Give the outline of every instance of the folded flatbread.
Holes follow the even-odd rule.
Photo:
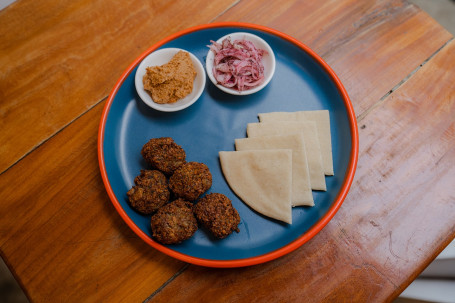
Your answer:
[[[219,152],[221,167],[224,175],[231,189],[249,206],[256,211],[266,216],[291,224],[292,220],[291,194],[292,170],[292,151],[288,149],[279,149],[275,150],[233,151],[223,151]]]
[[[333,162],[331,138],[330,121],[329,110],[316,110],[314,111],[281,112],[261,113],[258,115],[261,122],[279,121],[314,121],[316,124],[319,142],[320,142],[324,171],[326,175],[334,175]]]
[[[275,136],[270,136],[236,139],[235,142],[236,150],[253,150],[276,149],[292,149],[292,196],[291,201],[293,206],[300,206],[304,205],[309,206],[314,206],[314,201],[311,189],[310,182],[307,159],[303,134],[289,134],[291,135]]]
[[[311,188],[315,190],[326,190],[325,176],[322,161],[319,140],[317,134],[316,123],[312,121],[302,122],[290,121],[292,122],[282,121],[269,121],[271,122],[249,123],[247,126],[247,135],[252,138],[257,137],[275,135],[304,134],[303,135],[305,143],[305,147],[308,163]]]

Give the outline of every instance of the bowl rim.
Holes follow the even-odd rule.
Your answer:
[[[184,49],[171,47],[169,48],[164,48],[150,51],[139,63],[136,72],[134,80],[137,93],[141,100],[148,106],[156,110],[167,112],[173,112],[182,110],[194,104],[200,97],[205,89],[206,79],[206,73],[202,63],[194,54]],[[155,56],[165,55],[167,54],[174,55],[179,51],[183,51],[189,54],[197,73],[196,77],[193,81],[193,91],[188,96],[173,103],[161,104],[154,102],[151,96],[144,89],[142,80],[145,68],[152,65],[146,60],[152,58]],[[188,97],[194,95],[191,99],[187,100]],[[194,84],[199,83],[201,84],[196,87]],[[165,63],[157,63],[160,65]]]
[[[242,91],[226,87],[218,83],[216,79],[214,78],[212,69],[213,65],[214,54],[212,50],[209,50],[207,54],[205,64],[206,72],[208,77],[215,86],[219,89],[229,94],[242,96],[243,95],[249,95],[257,92],[261,90],[266,87],[273,77],[274,73],[275,73],[276,61],[274,52],[270,45],[262,38],[254,34],[246,32],[238,31],[240,32],[233,32],[223,36],[216,40],[217,43],[221,43],[225,38],[236,36],[245,36],[246,39],[253,38],[255,41],[250,41],[254,43],[257,48],[261,48],[267,50],[271,65],[267,71],[263,83],[253,88]],[[260,46],[255,42],[257,41],[261,44]]]

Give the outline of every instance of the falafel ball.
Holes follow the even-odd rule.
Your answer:
[[[144,159],[155,169],[157,169],[167,175],[171,175],[175,170],[186,162],[186,154],[182,147],[175,143],[173,139],[169,137],[163,137],[161,138],[152,138],[145,144],[141,150],[141,153]]]
[[[151,226],[153,237],[159,242],[163,244],[176,244],[190,238],[198,229],[197,222],[192,211],[192,203],[189,202],[182,199],[178,199],[167,204],[158,210],[151,218]]]
[[[153,213],[170,200],[170,192],[168,188],[168,182],[164,174],[157,170],[141,170],[141,174],[134,179],[135,184],[127,193],[130,205],[136,210],[143,214],[149,215]]]
[[[174,194],[179,198],[182,198],[189,201],[194,201],[211,187],[212,183],[212,176],[210,172],[208,167],[204,163],[194,162],[188,162],[176,170],[169,180],[169,187]]]
[[[198,221],[216,237],[222,239],[226,237],[234,231],[239,232],[238,225],[240,222],[240,217],[236,209],[232,205],[231,200],[224,195],[219,193],[210,193],[199,200],[199,202],[193,207],[193,211]]]

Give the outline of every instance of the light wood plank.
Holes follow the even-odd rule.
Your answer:
[[[267,5],[253,1],[244,1],[219,17],[216,21],[228,21],[232,20],[262,24],[281,31],[303,42],[316,52],[332,67],[341,80],[353,102],[355,111],[358,115],[369,108],[436,51],[453,36],[417,7],[405,1],[390,1],[386,0],[368,1],[345,0],[341,1],[302,1],[284,0],[277,2],[268,1]]]
[[[144,300],[185,264],[171,258],[150,247],[132,232],[115,210],[106,193],[99,171],[96,151],[98,122],[104,103],[97,106],[0,176],[0,195],[4,203],[0,203],[0,245],[2,254],[13,269],[16,276],[30,297],[37,302],[136,302]]]
[[[413,6],[398,2],[391,6],[382,1],[342,2],[322,2],[322,9],[311,10],[311,2],[284,1],[278,4],[249,1],[242,1],[216,20],[235,20],[260,23],[276,28],[294,36],[313,47],[333,66],[344,82],[358,113],[377,105],[361,122],[361,153],[358,172],[350,195],[333,221],[314,239],[292,254],[270,263],[240,270],[215,270],[192,266],[155,296],[154,300],[248,299],[248,291],[260,288],[265,293],[252,292],[261,299],[297,300],[306,296],[321,301],[340,299],[367,299],[380,301],[398,293],[443,247],[454,234],[455,227],[448,217],[453,209],[454,193],[448,180],[454,180],[454,160],[453,91],[446,91],[454,77],[453,42],[414,75],[402,88],[378,104],[379,98],[399,81],[439,48],[450,36]],[[128,63],[152,43],[172,32],[217,15],[224,3],[216,2],[199,16],[189,14],[206,8],[179,8],[179,1],[154,8],[158,15],[152,22],[146,2],[126,8],[118,3],[95,1],[80,1],[63,4],[23,0],[0,13],[0,30],[7,43],[0,43],[0,69],[6,73],[0,76],[0,128],[5,130],[0,147],[0,171],[11,167],[0,175],[0,194],[4,200],[0,205],[0,244],[2,252],[32,299],[36,301],[142,301],[184,265],[154,250],[132,233],[110,204],[99,175],[96,154],[96,135],[102,104],[96,106],[15,165],[11,164],[102,99]],[[403,228],[416,225],[414,220],[431,220],[431,225],[412,231]],[[403,41],[409,53],[392,47]],[[370,58],[384,59],[368,68]],[[418,178],[406,175],[406,170],[418,173]],[[165,22],[174,11],[176,19]],[[94,40],[89,31],[100,33]],[[350,17],[360,22],[357,29]],[[392,45],[382,45],[378,40],[385,40]],[[375,51],[376,57],[369,57],[368,51]],[[321,31],[309,30],[313,26]]]
[[[87,0],[66,2],[47,0],[40,1],[18,1],[0,12],[0,130],[0,173],[5,170],[31,150],[108,95],[115,82],[127,66],[144,51],[159,40],[179,30],[202,23],[207,23],[232,5],[235,1],[128,1]]]

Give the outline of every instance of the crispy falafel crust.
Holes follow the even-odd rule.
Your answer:
[[[192,211],[192,203],[189,202],[182,199],[178,199],[165,205],[158,210],[151,218],[151,226],[153,237],[159,242],[163,244],[176,244],[188,239],[196,232],[198,228],[196,219]]]
[[[218,193],[210,193],[199,200],[197,204],[192,208],[198,221],[216,237],[222,239],[226,237],[234,231],[239,232],[238,225],[240,222],[240,217],[237,211],[233,206],[229,198],[222,194]]]
[[[186,154],[182,147],[174,142],[173,138],[167,137],[162,137],[160,138],[153,138],[148,141],[141,149],[141,153],[144,159],[155,169],[159,170],[165,174],[169,176],[178,168],[186,162]]]
[[[151,214],[158,210],[162,206],[169,201],[170,196],[170,192],[168,188],[168,182],[164,174],[157,170],[141,170],[141,174],[134,179],[135,184],[127,193],[130,205],[136,210],[143,214]]]
[[[209,170],[208,166],[203,163],[195,162],[188,162],[176,170],[169,180],[169,187],[174,194],[178,197],[191,201],[195,201],[198,197],[208,190],[212,185],[212,176]]]

